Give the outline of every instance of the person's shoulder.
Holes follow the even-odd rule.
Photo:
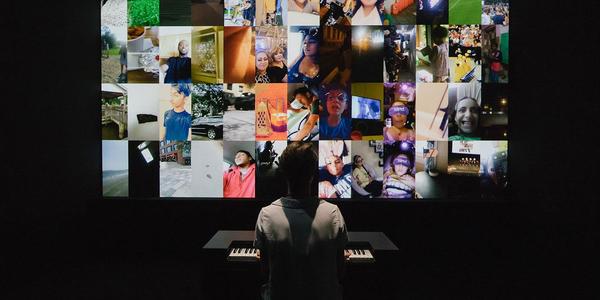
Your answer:
[[[343,167],[343,169],[344,173],[348,172],[349,174],[350,170],[351,172],[352,166],[351,164],[346,164]]]
[[[334,213],[339,211],[339,209],[337,205],[324,200],[320,200],[319,203],[319,207],[320,209],[324,209],[327,211]]]

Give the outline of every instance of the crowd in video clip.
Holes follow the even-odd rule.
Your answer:
[[[503,0],[149,0],[102,0],[100,30],[102,171],[103,197],[225,199],[271,201],[287,194],[285,178],[279,171],[279,158],[291,142],[309,143],[319,159],[310,194],[316,197],[346,201],[401,201],[421,199],[500,199],[506,195],[509,184],[508,166],[509,114],[509,0]]]

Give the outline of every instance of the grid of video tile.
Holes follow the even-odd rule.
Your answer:
[[[102,176],[104,197],[161,198],[231,198],[274,200],[288,192],[278,168],[280,156],[290,142],[310,143],[320,159],[312,194],[321,198],[404,200],[447,198],[492,199],[503,197],[508,185],[507,159],[508,155],[509,0],[114,0],[101,0],[102,121]]]

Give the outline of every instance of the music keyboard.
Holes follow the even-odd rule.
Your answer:
[[[349,262],[354,263],[374,263],[375,259],[372,253],[369,249],[347,249],[345,250],[350,252]]]
[[[257,253],[257,249],[252,247],[232,247],[228,252],[227,261],[236,262],[254,262],[258,261]],[[349,262],[352,263],[374,263],[375,259],[371,250],[364,248],[353,248],[351,249],[345,249],[350,253]]]
[[[257,250],[256,248],[248,247],[235,247],[230,250],[227,256],[227,261],[251,262],[259,261],[258,260],[257,254]]]

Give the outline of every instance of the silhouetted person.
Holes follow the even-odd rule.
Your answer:
[[[313,151],[311,143],[291,142],[279,158],[279,168],[287,181],[288,195],[277,200],[260,210],[256,225],[254,246],[259,250],[258,255],[264,270],[268,270],[269,274],[268,281],[261,289],[262,298],[274,300],[283,299],[289,300],[300,299],[341,299],[342,295],[340,281],[344,268],[344,261],[349,255],[344,249],[348,239],[344,219],[338,207],[314,196],[311,189],[318,165],[318,155]]]

